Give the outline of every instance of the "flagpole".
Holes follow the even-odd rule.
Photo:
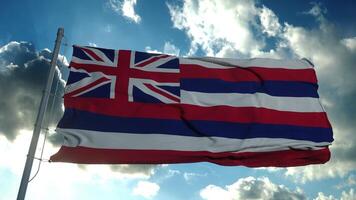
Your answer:
[[[40,105],[38,114],[36,120],[30,145],[28,152],[24,169],[17,197],[17,200],[24,200],[28,184],[32,166],[36,150],[39,137],[43,122],[44,116],[46,111],[51,90],[53,79],[55,72],[56,63],[60,47],[61,41],[64,35],[64,28],[58,28],[57,35],[50,65],[50,69],[46,85],[44,91],[43,89],[43,94]]]

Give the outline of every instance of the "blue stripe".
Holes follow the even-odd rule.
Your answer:
[[[134,86],[133,85],[132,96],[133,96],[133,100],[134,102],[151,103],[163,103],[163,102],[156,98],[152,96],[141,91],[142,90],[138,88]]]
[[[173,59],[157,67],[160,68],[175,69],[179,69],[179,62],[178,58],[174,58],[176,59]]]
[[[89,47],[95,49],[96,49],[100,51],[105,54],[107,58],[111,60],[113,62],[114,62],[115,52],[115,50],[111,49],[107,49],[95,47]]]
[[[168,92],[173,94],[179,97],[180,95],[180,87],[178,86],[173,86],[159,85],[155,85],[158,87],[162,89],[167,91]]]
[[[90,76],[86,73],[82,72],[78,72],[70,71],[68,79],[66,84],[69,85],[76,82],[81,80],[81,79],[89,77]]]
[[[135,64],[151,57],[154,56],[160,55],[161,54],[149,53],[136,51],[135,54]]]
[[[317,84],[308,83],[304,82],[286,81],[271,81],[255,82],[251,81],[245,82],[230,82],[217,79],[181,79],[181,88],[182,90],[202,92],[209,93],[255,93],[265,93],[274,96],[304,97],[313,97],[317,98],[319,97],[317,92],[318,86]]]
[[[151,134],[156,133],[198,137],[209,136],[243,139],[252,138],[259,138],[263,137],[268,138],[284,138],[300,140],[305,140],[317,142],[330,142],[333,140],[332,135],[332,130],[328,128],[307,127],[284,125],[259,124],[255,123],[247,124],[211,121],[193,120],[188,122],[181,120],[159,119],[137,118],[116,117],[96,114],[89,112],[72,109],[66,109],[63,117],[58,125],[59,128],[78,129],[98,131],[106,132],[129,133]]]
[[[88,56],[86,54],[81,48],[74,46],[73,47],[73,56],[74,56],[81,59],[86,60],[90,60],[92,59]]]
[[[108,84],[101,85],[101,86],[80,95],[78,96],[82,97],[86,97],[103,98],[110,98],[111,84],[112,83],[106,83]]]

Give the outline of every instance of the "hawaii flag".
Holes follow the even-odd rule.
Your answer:
[[[74,46],[69,76],[64,96],[65,112],[57,127],[57,132],[64,137],[64,143],[58,152],[51,157],[51,161],[58,162],[116,164],[146,164],[210,162],[222,165],[240,165],[252,167],[271,166],[294,166],[323,163],[329,161],[330,155],[328,147],[333,140],[332,129],[325,112],[319,100],[317,80],[313,66],[305,60],[247,59],[199,58],[179,58],[174,56],[133,51]]]

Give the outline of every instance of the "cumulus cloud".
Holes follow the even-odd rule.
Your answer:
[[[264,42],[256,37],[253,33],[252,29],[255,28],[256,23],[259,12],[253,1],[230,1],[204,0],[202,1],[188,0],[183,1],[183,7],[171,4],[167,4],[171,15],[171,19],[175,28],[185,31],[191,42],[190,54],[194,54],[200,47],[209,56],[213,56],[226,49],[233,49],[237,51],[236,53],[247,54],[250,52],[259,50],[264,47]]]
[[[50,50],[47,49],[37,52],[33,44],[26,42],[10,42],[0,48],[0,92],[3,98],[0,99],[0,134],[5,135],[7,139],[14,140],[21,129],[25,129],[32,130],[38,110],[39,105],[49,70],[51,54]],[[51,95],[50,102],[53,102],[53,108],[52,116],[49,115],[51,104],[49,106],[46,119],[52,119],[52,121],[45,122],[45,124],[54,125],[62,115],[62,98]],[[58,82],[57,94],[62,94],[64,90],[64,82],[61,77],[61,73],[57,67],[52,90],[53,94]],[[58,58],[58,66],[63,66],[67,65],[66,60]]]
[[[146,181],[139,181],[135,188],[133,189],[133,193],[134,195],[138,195],[148,199],[154,198],[152,197],[156,196],[160,189],[160,186],[157,184],[152,182]]]
[[[167,54],[177,56],[179,56],[180,52],[180,49],[173,44],[169,42],[165,42],[165,43],[163,47],[163,51],[157,50],[158,49],[153,49],[149,46],[147,46],[145,47],[145,51],[151,53],[163,54]]]
[[[7,140],[16,142],[15,140],[22,130],[32,130],[33,129],[41,98],[50,65],[51,51],[47,49],[41,51],[37,51],[32,43],[24,42],[17,42],[13,41],[5,45],[0,48],[0,94],[4,97],[0,99],[0,135],[4,135]],[[57,87],[56,96],[51,95],[47,111],[45,125],[54,126],[57,124],[63,113],[63,100],[62,96],[64,92],[64,87],[65,83],[61,76],[61,72],[57,68],[52,89],[53,94]],[[126,174],[132,176],[144,177],[146,178],[153,174],[156,165],[114,165],[109,167],[111,170],[120,174]],[[52,144],[57,145],[62,144],[62,137],[56,134],[51,134],[49,140]],[[61,54],[57,62],[62,70],[67,70],[68,62]],[[81,165],[80,168],[87,169],[87,166]],[[28,145],[24,145],[23,148],[27,149]],[[31,131],[28,131],[27,134],[31,134]],[[51,109],[53,101],[53,110]]]
[[[178,48],[173,44],[169,42],[165,42],[163,52],[166,54],[172,55],[179,56],[180,50],[179,48]]]
[[[234,1],[230,0],[226,1],[210,0],[197,1],[193,0],[185,0],[182,7],[172,4],[167,3],[170,13],[172,22],[174,27],[185,32],[191,41],[189,55],[195,54],[198,50],[202,50],[205,54],[209,56],[242,58],[259,56],[260,57],[278,58],[283,57],[285,53],[283,43],[276,43],[277,49],[266,49],[266,45],[267,41],[270,37],[275,39],[281,33],[283,26],[279,23],[279,19],[272,10],[264,6],[259,6],[253,1]]]
[[[149,176],[154,174],[154,170],[157,166],[158,165],[153,165],[145,164],[147,165],[142,164],[130,165],[126,164],[122,164],[120,165],[111,165],[110,167],[112,171],[116,171],[121,173],[130,174],[136,174],[136,175],[148,178]]]
[[[261,23],[262,31],[263,32],[267,33],[268,36],[275,36],[280,33],[281,29],[282,26],[280,24],[278,18],[273,11],[268,8],[264,6],[263,6],[261,10],[259,15]]]
[[[345,46],[351,51],[356,51],[356,37],[351,37],[353,38],[346,38],[341,40],[341,43]]]
[[[116,12],[125,17],[131,21],[135,23],[140,23],[141,19],[141,18],[135,11],[134,7],[136,6],[137,2],[137,0],[122,0],[124,1],[116,0],[109,0],[108,4],[111,9]]]
[[[317,197],[313,200],[339,200],[337,199],[342,200],[352,200],[356,199],[356,195],[354,191],[354,189],[350,189],[349,191],[343,191],[341,194],[340,198],[336,198],[332,195],[327,196],[325,195],[321,192],[319,192]]]
[[[356,117],[356,108],[354,104],[356,96],[356,87],[354,79],[356,59],[355,55],[356,45],[356,37],[344,37],[327,18],[327,11],[321,3],[312,3],[311,8],[303,13],[316,21],[317,26],[309,28],[294,25],[287,22],[281,23],[275,13],[264,5],[257,4],[253,1],[228,1],[206,0],[202,1],[184,0],[182,6],[167,3],[174,27],[185,32],[191,42],[190,54],[194,54],[199,49],[209,56],[242,58],[247,57],[298,58],[306,58],[313,62],[319,79],[321,100],[327,112],[333,128],[335,141],[331,147],[332,155],[331,161],[324,165],[290,168],[286,171],[286,175],[296,177],[300,181],[306,181],[331,177],[345,176],[356,168],[356,146],[354,142],[356,137],[353,133],[356,128],[354,121]],[[272,44],[268,50],[267,43]]]
[[[241,178],[234,183],[233,184],[222,187],[214,185],[209,185],[204,188],[200,191],[200,195],[202,199],[207,200],[220,200],[218,199],[235,200],[255,199],[274,200],[280,199],[289,200],[302,200],[307,199],[300,189],[293,191],[283,185],[277,185],[273,183],[266,177],[257,178],[251,177],[247,177],[245,178]]]
[[[339,34],[334,25],[329,22],[323,14],[322,8],[315,9],[321,5],[317,4],[307,13],[313,13],[320,25],[313,29],[308,29],[287,24],[285,25],[282,37],[285,41],[296,57],[308,57],[315,65],[319,81],[321,97],[326,104],[324,104],[333,127],[335,141],[331,147],[332,155],[331,161],[325,165],[321,166],[313,166],[294,168],[288,169],[287,174],[299,177],[304,182],[309,180],[320,179],[328,177],[344,176],[356,168],[356,163],[355,159],[356,153],[356,146],[354,142],[356,139],[354,132],[356,125],[353,119],[356,119],[356,108],[351,106],[355,100],[356,94],[356,89],[353,76],[356,72],[355,66],[356,62],[356,58],[352,49],[344,45],[345,41],[342,35]]]

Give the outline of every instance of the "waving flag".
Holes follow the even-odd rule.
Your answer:
[[[124,164],[152,164],[167,163],[210,162],[222,165],[241,165],[253,167],[266,166],[293,166],[322,163],[329,161],[330,153],[328,147],[333,140],[331,125],[319,101],[317,80],[313,66],[304,60],[248,59],[243,60],[211,58],[179,58],[174,56],[123,50],[118,51],[91,47],[74,46],[73,57],[70,66],[70,72],[64,97],[66,110],[57,128],[57,132],[64,136],[65,142],[59,151],[51,157],[51,161],[58,162]]]

